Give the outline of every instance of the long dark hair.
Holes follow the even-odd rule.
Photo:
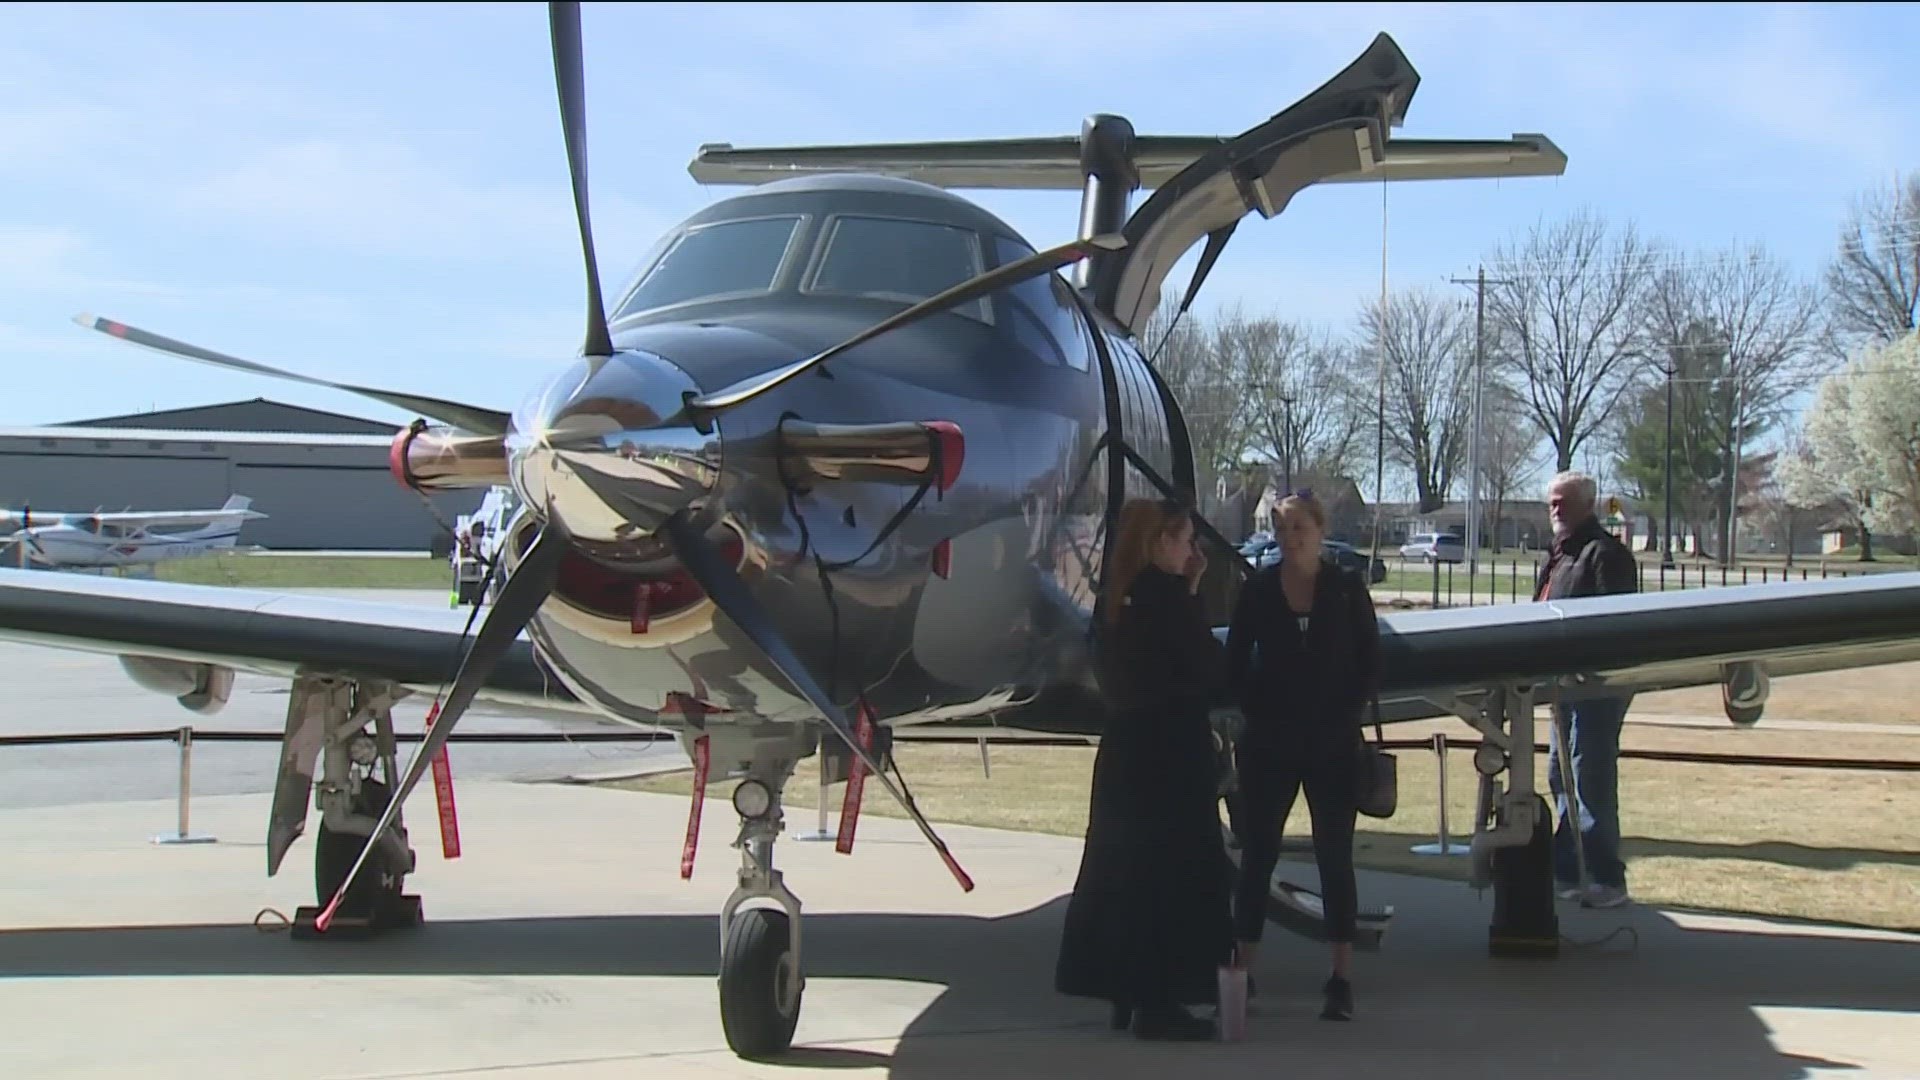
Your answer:
[[[1116,622],[1126,598],[1138,576],[1152,561],[1153,545],[1165,537],[1175,535],[1183,524],[1191,528],[1191,515],[1182,505],[1171,500],[1136,498],[1127,501],[1120,511],[1118,537],[1113,556],[1113,564],[1108,568],[1105,579],[1105,617],[1109,624]]]

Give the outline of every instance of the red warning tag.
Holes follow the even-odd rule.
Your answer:
[[[455,799],[447,746],[443,744],[430,762],[441,835],[444,859],[457,859],[461,852]],[[430,730],[440,711],[440,704],[436,701],[430,708],[424,725]]]
[[[683,850],[680,875],[684,881],[690,879],[693,872],[709,766],[709,736],[703,734],[694,742],[694,772],[689,820]]]
[[[856,755],[849,764],[849,773],[835,850],[844,855],[851,852],[860,809],[866,772],[864,762]],[[871,714],[863,699],[860,706],[855,725],[854,738],[862,750],[871,750],[872,724]]]

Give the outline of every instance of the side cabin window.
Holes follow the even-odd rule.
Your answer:
[[[781,216],[718,222],[696,227],[679,236],[650,268],[620,306],[619,316],[695,301],[762,293],[772,288],[801,217]]]
[[[999,291],[1009,323],[1008,331],[1019,344],[1048,364],[1069,366],[1087,372],[1094,345],[1070,293],[1071,286],[1056,272],[1032,278]],[[997,266],[1004,266],[1034,254],[1033,250],[1015,241],[1002,237],[995,237]]]
[[[979,235],[969,229],[933,222],[863,215],[840,215],[827,222],[824,248],[801,291],[812,294],[867,297],[913,304],[967,281],[985,270]],[[989,324],[995,320],[983,297],[949,310]]]

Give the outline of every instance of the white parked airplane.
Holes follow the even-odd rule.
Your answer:
[[[22,526],[6,540],[14,545],[13,564],[49,568],[116,567],[146,564],[234,548],[243,522],[268,516],[250,508],[251,498],[233,494],[220,508],[207,510],[98,512],[82,514],[0,510],[0,523]],[[188,531],[170,531],[192,526]]]

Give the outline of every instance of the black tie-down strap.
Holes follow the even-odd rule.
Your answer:
[[[1185,497],[1170,484],[1122,438],[1111,438],[1111,442],[1134,467],[1169,500],[1179,504],[1194,517],[1196,530],[1222,548],[1235,554],[1234,564],[1243,576],[1250,576],[1254,569],[1239,553],[1238,548],[1229,541],[1200,514],[1195,501]]]

